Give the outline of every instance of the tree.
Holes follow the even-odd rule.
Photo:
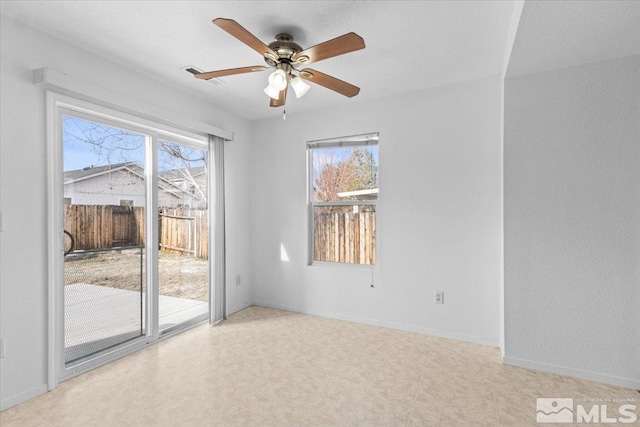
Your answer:
[[[335,201],[339,200],[339,193],[375,188],[377,184],[377,172],[378,168],[374,157],[371,151],[358,148],[354,150],[346,160],[342,161],[337,161],[335,153],[328,151],[320,154],[314,153],[314,169],[317,173],[314,183],[314,197],[315,201]]]
[[[314,196],[317,201],[334,201],[338,200],[338,193],[348,191],[357,174],[357,168],[355,164],[349,161],[337,162],[331,153],[319,159],[322,165],[319,174],[314,183],[315,187]]]
[[[371,189],[377,187],[377,175],[378,169],[373,154],[370,150],[365,150],[358,148],[353,152],[348,161],[353,164],[356,169],[356,173],[354,178],[351,182],[347,191],[354,191],[366,189]]]
[[[183,146],[172,143],[161,141],[159,144],[159,174],[165,179],[180,187],[194,196],[193,198],[200,201],[200,203],[195,203],[193,207],[197,207],[202,208],[207,206],[207,178],[208,174],[207,159],[207,153],[203,150]]]
[[[145,152],[145,137],[137,133],[111,126],[68,116],[64,116],[63,129],[65,161],[65,170],[72,170],[84,167],[127,164],[137,164],[140,168],[144,164]],[[158,141],[158,172],[161,180],[181,189],[185,195],[190,194],[191,200],[186,204],[198,207],[206,207],[207,193],[207,151],[188,147],[165,141]]]

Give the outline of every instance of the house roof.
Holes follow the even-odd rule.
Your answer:
[[[170,169],[159,172],[159,176],[169,181],[183,180],[185,177],[183,172],[180,172],[185,169]],[[205,167],[193,167],[189,169],[192,177],[195,178],[200,176],[206,173]]]
[[[86,167],[82,169],[67,171],[64,172],[64,183],[65,185],[92,178],[109,173],[125,170],[134,174],[143,180],[145,179],[143,166],[142,166],[136,162],[125,162],[127,163],[122,163],[99,166]],[[169,180],[160,174],[159,179],[158,186],[165,191],[173,194],[180,193],[188,194],[191,198],[195,196],[184,189],[174,184]]]
[[[369,189],[350,191],[337,193],[337,196],[341,198],[358,197],[362,200],[366,200],[373,199],[377,198],[378,194],[378,188],[372,188],[374,189]]]
[[[67,171],[64,172],[64,182],[65,184],[100,175],[122,169],[126,167],[130,169],[137,169],[137,173],[143,170],[141,166],[134,162],[124,162],[126,163],[111,164],[100,166],[94,166],[86,167],[82,169]]]

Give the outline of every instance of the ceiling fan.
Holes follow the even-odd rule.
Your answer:
[[[235,21],[230,19],[216,18],[213,23],[257,52],[263,57],[268,66],[251,66],[207,72],[193,72],[196,78],[206,80],[232,75],[262,71],[275,68],[274,72],[269,75],[268,84],[264,91],[270,98],[270,107],[276,107],[285,106],[289,84],[293,89],[298,99],[308,91],[310,87],[305,81],[315,83],[348,97],[352,97],[358,94],[360,89],[355,86],[336,78],[309,68],[298,70],[297,67],[365,48],[364,39],[352,32],[306,49],[295,43],[292,36],[283,33],[276,35],[275,40],[268,45],[265,44]]]

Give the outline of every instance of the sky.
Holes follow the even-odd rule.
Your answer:
[[[121,163],[134,161],[144,167],[145,160],[145,135],[102,124],[70,116],[63,116],[63,147],[64,171],[78,170],[87,167]],[[371,151],[377,167],[379,163],[379,152],[377,144],[364,147],[338,147],[314,149],[314,175],[318,175],[325,164],[331,163],[335,165],[348,159],[355,149],[362,149]],[[177,145],[160,141],[158,153],[158,169],[163,170],[179,168],[204,166],[204,162],[200,160],[185,163],[172,156],[167,152],[167,148]],[[200,159],[204,156],[201,150],[180,146],[181,151],[186,159]]]
[[[109,126],[100,124],[69,116],[64,116],[63,121],[63,147],[64,171],[76,170],[92,166],[100,166],[125,162],[135,161],[144,166],[144,136],[139,134]]]
[[[82,169],[86,167],[107,165],[134,161],[144,167],[145,160],[145,135],[69,116],[63,116],[63,170],[68,171]],[[194,161],[185,163],[168,154],[168,148],[177,146],[176,144],[160,141],[158,153],[158,169],[162,170],[178,168],[203,166],[203,151],[179,145],[182,154],[188,159],[194,159]]]
[[[366,146],[331,147],[325,148],[313,148],[313,171],[314,177],[319,176],[323,167],[328,164],[332,164],[334,166],[349,159],[355,150],[359,149],[365,151],[370,151],[373,157],[375,166],[379,166],[379,147],[376,145],[370,145]]]

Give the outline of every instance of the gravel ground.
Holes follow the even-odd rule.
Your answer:
[[[99,252],[76,255],[70,255],[65,258],[65,285],[76,283],[85,283],[129,290],[140,291],[141,285],[140,277],[141,267],[140,249],[129,249],[120,251]],[[159,282],[161,295],[204,301],[208,300],[208,261],[184,254],[161,251],[159,255]]]

